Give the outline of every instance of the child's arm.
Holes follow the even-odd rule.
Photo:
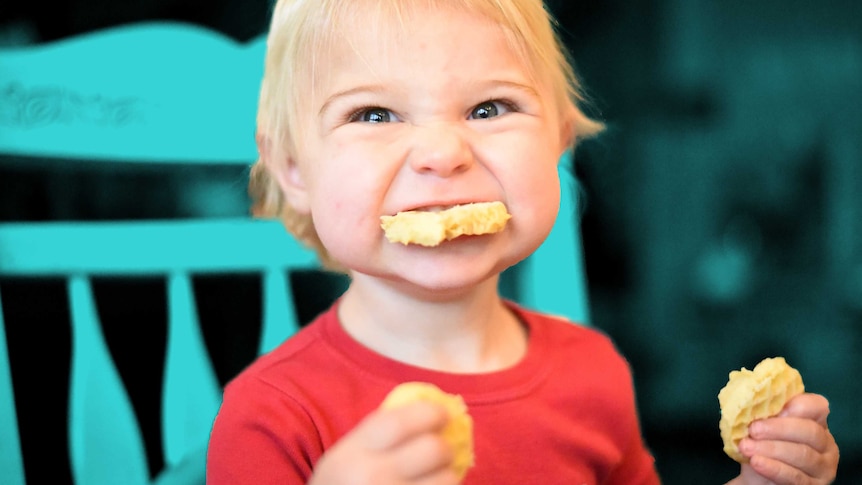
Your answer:
[[[749,438],[743,439],[739,445],[740,452],[750,459],[750,463],[742,466],[741,474],[726,485],[823,485],[832,483],[836,476],[839,458],[838,446],[827,425],[829,404],[825,397],[817,394],[805,393],[794,397],[777,417],[756,421],[749,427]]]
[[[367,484],[372,485],[403,484],[456,485],[460,482],[452,469],[453,452],[439,433],[450,418],[443,407],[425,402],[415,402],[398,408],[374,411],[327,451],[323,455],[315,467],[309,485]]]

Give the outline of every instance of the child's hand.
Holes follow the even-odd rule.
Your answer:
[[[777,417],[755,421],[749,428],[749,438],[743,439],[739,445],[740,452],[750,459],[750,463],[742,466],[741,476],[730,483],[752,485],[770,484],[787,485],[815,485],[829,484],[835,479],[839,458],[838,446],[827,425],[827,417],[829,413],[829,403],[822,395],[805,393],[792,398]]]
[[[439,434],[449,418],[442,407],[425,402],[417,402],[392,409],[374,411],[326,452],[316,465],[309,485],[337,485],[341,484],[362,485],[405,485],[409,484],[434,485],[457,485],[459,481],[451,468],[453,452]]]

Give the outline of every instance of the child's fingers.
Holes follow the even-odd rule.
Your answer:
[[[750,458],[749,466],[761,476],[778,485],[828,485],[835,481],[837,465],[837,448],[834,457],[831,452],[820,456],[820,466],[814,467],[801,467],[796,463],[790,463],[774,457],[762,455],[755,455]]]
[[[745,455],[750,457],[750,465],[760,473],[774,481],[778,475],[786,478],[819,477],[828,466],[824,455],[808,446],[803,444],[784,441],[763,440],[759,441],[746,439],[740,443],[740,449]]]
[[[771,457],[760,455],[755,455],[750,459],[749,466],[761,476],[769,480],[769,483],[773,483],[779,485],[801,485],[822,483],[801,470],[788,465],[784,462]]]
[[[802,444],[817,452],[823,453],[833,441],[827,428],[810,419],[791,417],[779,417],[755,421],[749,427],[749,437],[756,442],[767,441],[779,441]]]
[[[813,420],[822,426],[827,428],[827,420],[830,410],[828,401],[823,395],[808,393],[803,393],[790,400],[778,416],[785,417],[793,417],[809,419]]]
[[[781,417],[766,419],[754,422],[749,429],[749,437],[740,442],[740,449],[743,454],[751,458],[751,466],[762,475],[777,483],[829,483],[834,479],[839,459],[839,451],[833,436],[827,428],[808,418]]]
[[[425,433],[403,443],[395,450],[392,458],[398,471],[399,476],[409,479],[416,479],[425,478],[446,472],[453,473],[451,467],[454,456],[453,450],[442,438],[438,433]]]
[[[380,451],[390,449],[422,433],[435,432],[441,430],[446,423],[448,418],[445,410],[441,406],[426,402],[415,402],[392,409],[378,410],[369,415],[355,430],[356,434],[361,436],[369,449]]]
[[[743,466],[743,475],[752,470],[772,483],[781,485],[820,484],[827,484],[834,480],[839,458],[838,446],[828,428],[829,403],[822,395],[803,393],[790,400],[778,417],[764,419],[753,422],[749,427],[749,437],[738,443],[741,453],[750,459],[749,466]]]

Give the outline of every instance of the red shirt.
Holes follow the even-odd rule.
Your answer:
[[[359,344],[341,328],[334,306],[270,353],[257,360],[226,386],[223,403],[212,429],[207,462],[207,485],[269,484],[290,485],[305,484],[321,454],[380,404],[392,387],[407,380],[431,382],[447,392],[462,395],[474,422],[475,466],[468,471],[463,485],[575,485],[586,484],[651,485],[659,483],[653,458],[642,441],[629,366],[607,336],[594,329],[512,306],[529,331],[528,351],[523,359],[512,368],[486,374],[455,374],[424,369],[391,360]]]

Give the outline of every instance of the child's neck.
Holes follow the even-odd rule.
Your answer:
[[[456,373],[473,373],[492,372],[510,367],[519,361],[526,352],[527,340],[526,329],[503,303],[497,292],[497,278],[486,281],[469,292],[439,302],[407,296],[397,290],[390,284],[366,280],[361,276],[355,279],[339,304],[339,318],[345,330],[360,343],[381,354],[398,361],[425,368]]]

